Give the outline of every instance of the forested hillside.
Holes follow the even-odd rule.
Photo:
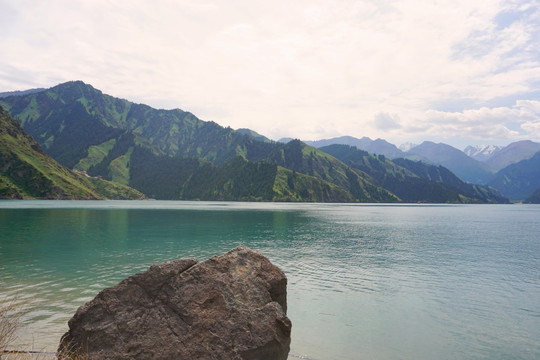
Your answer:
[[[257,141],[252,134],[246,135],[212,122],[202,121],[190,113],[179,110],[160,110],[107,95],[89,85],[78,81],[62,84],[41,92],[18,96],[10,96],[0,101],[20,120],[26,130],[38,140],[45,151],[65,166],[134,187],[151,197],[173,199],[200,199],[275,200],[268,184],[275,182],[275,178],[255,174],[278,166],[292,170],[287,189],[278,186],[277,198],[295,201],[400,201],[397,197],[373,183],[367,175],[351,169],[313,148],[311,152],[294,150],[298,145],[287,145],[266,141]],[[234,161],[239,157],[247,162],[241,167]],[[274,170],[283,176],[284,170]]]
[[[436,166],[404,159],[391,160],[382,155],[375,155],[348,145],[330,145],[319,149],[334,156],[350,166],[371,175],[381,186],[389,190],[406,202],[455,203],[498,203],[508,201],[495,190],[487,187],[469,184],[464,182],[447,169],[441,166]]]
[[[504,198],[478,188],[474,191],[443,180],[420,175],[381,156],[374,156],[356,149],[327,147],[324,152],[295,139],[285,144],[274,142],[248,129],[233,130],[209,121],[200,120],[195,115],[178,109],[161,110],[110,96],[80,81],[74,81],[36,92],[23,92],[0,99],[9,112],[20,121],[25,130],[36,139],[44,151],[66,167],[135,188],[151,198],[163,199],[237,200],[260,201],[384,202],[505,202]]]
[[[59,164],[43,152],[39,144],[30,136],[25,134],[18,121],[12,118],[4,108],[0,107],[0,198],[29,198],[52,199],[137,199],[144,198],[143,194],[126,186],[98,179],[92,179],[73,172]]]

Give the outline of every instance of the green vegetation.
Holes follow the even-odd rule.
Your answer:
[[[395,163],[406,168],[421,178],[444,187],[439,192],[456,192],[460,194],[456,202],[467,203],[507,203],[510,201],[502,195],[499,191],[492,187],[488,186],[471,184],[463,181],[446,168],[442,166],[437,166],[426,164],[422,162],[416,162],[404,159],[394,159]]]
[[[273,187],[274,194],[273,201],[291,201],[298,202],[302,201],[319,202],[353,202],[357,201],[349,192],[333,184],[316,177],[306,175],[281,167],[277,167],[277,171]]]
[[[189,199],[212,200],[267,201],[273,200],[273,185],[276,174],[277,167],[272,164],[261,162],[250,162],[239,156],[235,158],[223,165],[218,167],[211,165],[204,166],[198,171],[193,174],[186,184],[182,194],[183,198]]]
[[[120,156],[113,160],[110,164],[110,169],[111,177],[112,181],[118,183],[127,185],[129,182],[129,169],[130,159],[133,149],[131,146],[125,154]]]
[[[533,157],[508,166],[498,172],[493,180],[489,182],[489,185],[497,189],[503,194],[513,200],[524,200],[540,187],[540,151],[533,156]]]
[[[319,148],[336,157],[351,167],[370,175],[376,183],[400,197],[404,202],[453,203],[493,203],[508,202],[505,198],[492,188],[465,183],[447,169],[441,166],[434,166],[419,162],[403,159],[396,159],[392,161],[382,155],[375,155],[348,145],[336,145]]]
[[[0,100],[52,157],[66,167],[86,171],[92,176],[114,181],[137,189],[150,198],[169,199],[280,201],[437,202],[500,202],[492,189],[454,182],[443,170],[415,173],[428,170],[409,169],[385,158],[343,148],[332,148],[322,151],[294,139],[286,144],[273,142],[248,129],[235,130],[200,120],[191,113],[180,110],[157,110],[145,105],[133,103],[106,95],[81,81],[65,83],[44,91],[9,97]],[[10,178],[0,178],[0,185],[10,194],[17,185]],[[38,184],[40,179],[34,175],[34,179]]]
[[[92,180],[72,172],[59,164],[44,153],[38,143],[24,132],[17,121],[10,116],[4,109],[0,107],[0,198],[33,198],[56,199],[92,199],[107,198],[106,194],[100,191],[104,190],[109,195],[115,191],[131,199],[144,197],[141,193],[121,185],[109,183],[103,184],[98,180]]]
[[[87,171],[90,167],[98,164],[104,159],[114,146],[116,142],[116,139],[111,139],[101,144],[88,147],[88,156],[80,160],[74,167],[75,170],[83,171]]]
[[[269,161],[278,165],[296,172],[319,178],[338,186],[352,195],[355,201],[366,202],[396,202],[401,200],[388,191],[377,185],[369,175],[355,169],[352,169],[341,161],[332,156],[317,149],[307,145],[298,140],[293,140],[286,144],[269,156]]]
[[[135,147],[131,157],[131,185],[140,189],[151,198],[162,199],[263,201],[303,201],[322,202],[331,201],[336,202],[355,201],[349,193],[335,185],[315,177],[300,174],[267,162],[251,162],[239,156],[222,165],[218,166],[204,160],[193,158],[158,156],[141,147]]]
[[[7,348],[15,338],[16,334],[21,322],[21,313],[17,312],[16,303],[12,301],[0,302],[0,354],[2,354]]]
[[[257,141],[269,143],[272,143],[273,141],[262,135],[250,129],[244,128],[239,129],[235,130],[240,133],[248,136],[253,139]]]
[[[59,85],[45,91],[0,99],[24,125],[26,130],[44,146],[47,153],[67,167],[86,171],[93,176],[98,176],[137,188],[149,197],[163,199],[188,199],[272,200],[281,199],[300,201],[345,201],[396,202],[398,198],[378,185],[367,175],[354,169],[350,169],[338,160],[298,141],[285,145],[272,142],[249,130],[238,132],[211,122],[201,121],[192,114],[181,110],[157,110],[145,105],[132,103],[106,95],[90,86],[78,81]],[[277,165],[294,171],[297,177],[287,183],[302,191],[277,187],[279,194],[275,194],[273,189],[276,176],[269,173],[277,173]]]
[[[101,176],[108,180],[113,180],[113,178],[122,179],[121,183],[126,184],[129,182],[129,171],[127,167],[131,153],[135,144],[134,140],[135,136],[131,132],[126,132],[119,136],[114,143],[114,145],[100,162],[88,168],[88,173],[93,176]]]

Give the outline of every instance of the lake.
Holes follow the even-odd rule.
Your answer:
[[[14,300],[24,311],[24,327],[19,334],[18,344],[22,347],[54,351],[62,334],[67,330],[67,321],[79,307],[103,289],[158,262],[192,256],[200,260],[226,252],[241,243],[263,253],[288,276],[288,314],[293,324],[290,359],[540,359],[540,205],[415,205],[314,204],[156,201],[0,201],[0,301]]]

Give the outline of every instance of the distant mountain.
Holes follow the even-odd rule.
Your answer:
[[[42,145],[45,152],[67,167],[137,188],[149,197],[165,199],[198,199],[320,201],[352,201],[389,202],[400,201],[396,196],[374,184],[367,174],[348,169],[343,163],[298,141],[291,144],[258,141],[252,136],[199,119],[193,114],[179,110],[159,110],[110,96],[80,81],[61,84],[41,92],[20,96],[11,96],[0,100],[29,133]],[[259,177],[254,169],[269,169],[275,169],[275,176]],[[241,164],[237,160],[240,156],[248,164]],[[250,192],[240,191],[240,184]]]
[[[286,143],[274,142],[249,129],[232,130],[210,121],[202,121],[193,114],[180,110],[158,110],[143,104],[137,104],[108,95],[80,81],[72,81],[41,91],[23,92],[0,99],[0,103],[39,144],[38,148],[66,167],[98,177],[135,188],[152,198],[175,199],[274,201],[373,202],[423,201],[438,202],[503,202],[489,188],[460,184],[434,167],[418,173],[415,165],[393,162],[388,159],[400,154],[410,159],[428,161],[432,164],[442,165],[467,182],[484,184],[494,176],[485,164],[475,160],[449,145],[426,142],[413,148],[404,154],[392,144],[380,139],[344,137],[325,140],[362,144],[367,152],[356,159],[346,159],[337,154],[330,155],[298,140],[289,139]],[[16,189],[12,179],[4,175],[1,183],[24,196],[36,196],[26,190]],[[96,192],[94,197],[110,197],[111,193]],[[97,179],[84,177],[83,183],[96,183]],[[511,182],[517,188],[522,187],[517,179]],[[56,196],[53,191],[38,196]],[[504,148],[490,160],[503,153]]]
[[[474,159],[479,161],[484,162],[488,160],[501,150],[503,147],[492,145],[478,145],[476,146],[467,146],[463,152],[470,157]]]
[[[284,137],[279,139],[278,138],[277,142],[282,143],[287,143],[295,139],[288,137]]]
[[[497,189],[505,196],[513,200],[523,200],[529,196],[540,187],[540,151],[531,158],[508,166],[501,170],[495,175],[494,179],[489,182],[489,185]]]
[[[266,142],[270,143],[273,141],[266,137],[250,129],[244,128],[240,128],[235,131],[248,136],[252,138],[257,141]]]
[[[136,147],[133,152],[131,168],[133,185],[149,196],[156,199],[228,200],[253,201],[299,201],[322,202],[353,202],[357,201],[349,192],[333,184],[318,178],[301,174],[267,162],[251,162],[239,156],[222,165],[218,166],[200,159],[177,157],[167,157],[156,155],[150,151],[141,147]]]
[[[509,203],[509,200],[505,197],[496,189],[488,186],[466,183],[459,178],[448,169],[442,166],[437,166],[431,165],[421,162],[412,161],[407,159],[393,159],[396,164],[405,168],[412,172],[416,175],[423,179],[442,184],[448,187],[449,190],[453,189],[457,191],[462,195],[468,198],[472,199],[476,202],[485,203]]]
[[[360,139],[350,136],[342,136],[340,137],[336,137],[328,139],[317,140],[313,141],[303,141],[307,144],[318,148],[335,144],[354,146],[362,150],[370,145],[372,141],[370,138],[366,137]]]
[[[418,145],[418,144],[413,143],[409,142],[407,142],[402,144],[398,147],[402,152],[406,152],[411,149]]]
[[[363,172],[351,169],[341,161],[316,148],[307,145],[299,140],[294,140],[289,142],[269,156],[269,161],[280,166],[305,174],[323,179],[339,186],[348,191],[358,200],[364,202],[396,202],[400,199],[387,190],[378,185],[371,177]]]
[[[540,204],[540,188],[539,188],[532,194],[526,198],[523,202],[523,203],[530,204]]]
[[[36,89],[32,89],[20,91],[16,91],[0,92],[0,98],[3,98],[11,96],[22,96],[40,92],[45,90],[47,89],[41,88],[34,88]]]
[[[540,143],[533,142],[529,140],[524,140],[522,141],[514,142],[505,147],[496,153],[489,159],[485,162],[489,167],[495,171],[498,171],[506,167],[511,164],[517,163],[523,160],[529,159],[538,152],[540,151]]]
[[[446,167],[461,179],[467,182],[475,184],[486,184],[494,175],[485,164],[471,158],[461,151],[447,144],[426,141],[421,144],[413,148],[406,152],[406,158],[414,160],[425,159],[430,163]]]
[[[375,155],[351,146],[334,144],[319,149],[339,159],[349,166],[360,170],[371,176],[383,187],[391,191],[406,202],[451,203],[504,203],[509,201],[493,189],[465,183],[445,168],[441,166],[435,166],[403,159],[390,160],[382,155]]]
[[[303,141],[307,144],[318,148],[330,145],[337,144],[353,146],[361,150],[376,154],[381,154],[391,159],[403,156],[403,152],[394,145],[382,139],[373,140],[367,137],[364,137],[360,139],[350,136],[343,136],[334,138],[314,141]]]
[[[62,166],[44,153],[38,143],[30,136],[25,133],[16,119],[12,118],[4,108],[0,107],[0,198],[72,199],[140,199],[144,197],[141,193],[125,186],[102,180],[90,178],[77,174]]]

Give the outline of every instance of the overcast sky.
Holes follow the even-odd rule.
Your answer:
[[[108,94],[159,108],[181,108],[201,118],[234,128],[247,127],[271,138],[290,137],[313,140],[345,135],[386,139],[398,145],[404,142],[441,141],[462,148],[468,144],[506,144],[521,139],[540,141],[540,5],[538,1],[452,0],[373,0],[220,1],[128,0],[0,0],[0,92],[52,86],[71,80],[81,80]]]

